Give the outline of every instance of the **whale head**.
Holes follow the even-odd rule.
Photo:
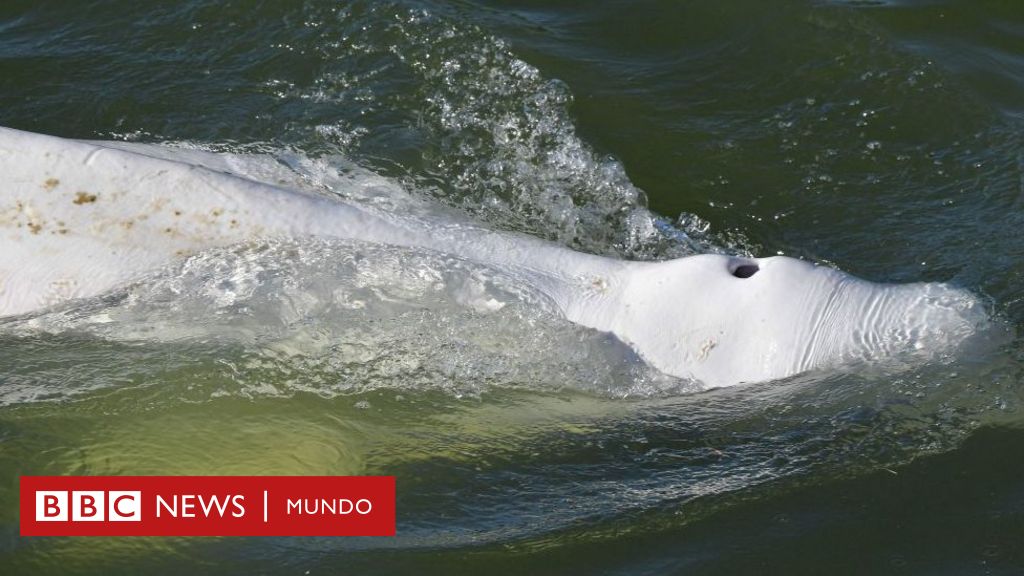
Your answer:
[[[621,299],[608,323],[613,331],[632,345],[650,364],[668,374],[695,379],[711,387],[770,380],[859,360],[876,360],[901,354],[930,355],[943,353],[980,329],[989,319],[980,301],[969,292],[938,283],[882,284],[866,281],[837,270],[786,257],[752,259],[719,255],[700,255],[670,261],[635,263],[623,288]]]

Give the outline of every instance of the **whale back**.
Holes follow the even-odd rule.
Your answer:
[[[403,233],[360,208],[306,193],[276,187],[201,167],[98,144],[64,139],[0,128],[0,161],[5,179],[0,187],[0,236],[4,240],[0,258],[0,316],[27,312],[73,298],[93,295],[129,280],[141,273],[202,250],[267,236],[333,234],[346,229],[357,230],[363,239],[403,239]]]

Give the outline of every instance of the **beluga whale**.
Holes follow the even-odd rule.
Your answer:
[[[328,237],[431,250],[502,270],[547,296],[568,321],[616,336],[656,370],[713,387],[774,380],[810,371],[909,354],[944,354],[984,327],[989,317],[979,299],[969,292],[943,283],[880,284],[860,279],[835,269],[784,256],[758,258],[707,253],[665,261],[631,261],[584,253],[528,235],[491,229],[463,217],[432,217],[413,211],[401,213],[281,184],[263,182],[218,170],[156,146],[71,140],[0,127],[0,317],[31,314],[73,299],[96,296],[132,281],[144,273],[183,260],[199,252],[265,238]]]

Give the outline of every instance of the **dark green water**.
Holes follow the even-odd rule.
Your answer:
[[[346,247],[325,243],[248,252],[217,251],[195,267],[153,279],[130,309],[99,328],[87,322],[102,301],[81,303],[37,325],[0,326],[0,573],[466,574],[1024,574],[1024,340],[911,368],[878,367],[702,393],[651,372],[614,342],[561,321],[517,295],[499,315],[481,315],[422,287],[476,276],[472,269],[431,280],[440,267],[422,255],[382,249],[367,266]],[[1019,333],[1024,326],[1024,147],[1024,4],[1010,0],[940,1],[331,2],[282,0],[260,2],[3,1],[0,5],[0,125],[68,137],[174,143],[230,155],[262,154],[272,166],[348,197],[373,183],[465,211],[495,227],[535,234],[586,251],[653,260],[706,250],[805,257],[876,281],[947,281],[987,296],[994,316]],[[17,534],[17,477],[24,474],[392,474],[398,477],[399,536],[394,539],[22,539]],[[303,315],[294,298],[338,287],[363,296],[366,306],[340,315]],[[222,301],[228,291],[255,312],[243,318]],[[155,325],[166,336],[159,342],[136,337]]]

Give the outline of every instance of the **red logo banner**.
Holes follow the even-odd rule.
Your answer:
[[[20,532],[23,536],[395,536],[395,478],[390,476],[24,476],[20,478]]]

